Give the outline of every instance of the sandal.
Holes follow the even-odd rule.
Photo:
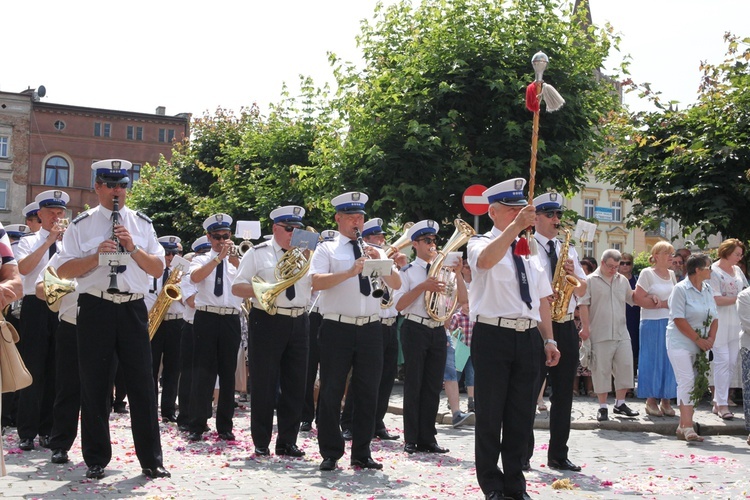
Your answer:
[[[724,420],[733,420],[734,416],[733,412],[727,411],[720,414],[719,413],[720,418]]]
[[[540,412],[544,412],[548,411],[548,409],[545,403],[542,401],[543,402],[538,402],[537,409]]]
[[[663,415],[664,416],[670,417],[674,417],[676,415],[675,410],[671,407],[665,407],[664,405],[660,405],[659,409]]]
[[[664,416],[663,412],[657,407],[653,407],[647,404],[645,407],[646,414],[651,416],[662,417]]]
[[[689,442],[703,442],[704,438],[698,435],[692,427],[688,427],[686,428],[682,428],[683,436],[684,439]]]
[[[679,441],[680,440],[685,440],[685,436],[682,428],[678,425],[678,426],[676,429],[676,435]],[[750,439],[750,436],[747,438]]]

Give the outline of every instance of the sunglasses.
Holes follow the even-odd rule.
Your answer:
[[[632,262],[628,261],[623,261],[619,263],[621,264],[619,265],[629,266],[633,264]]]
[[[109,181],[104,183],[108,189],[114,189],[118,187],[124,189],[128,188],[128,182],[113,182]]]
[[[228,234],[210,234],[210,237],[217,241],[224,240],[228,240],[231,236]]]
[[[296,227],[292,226],[285,225],[281,224],[277,224],[278,226],[283,228],[285,231],[285,232],[289,233],[293,232]]]
[[[178,250],[165,250],[165,254],[168,255],[182,255],[182,251]]]
[[[558,219],[561,219],[564,212],[560,211],[545,211],[540,213],[544,214],[543,215],[550,219],[554,218],[556,215]]]
[[[429,244],[436,244],[437,242],[437,238],[433,238],[435,237],[431,238],[423,238],[418,241],[420,241]]]

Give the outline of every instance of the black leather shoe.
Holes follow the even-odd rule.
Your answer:
[[[581,467],[574,464],[567,458],[563,460],[559,460],[549,459],[547,464],[549,468],[560,470],[567,470],[576,472],[581,471]]]
[[[188,436],[188,440],[191,441],[196,442],[202,440],[202,433],[198,432],[191,432]]]
[[[351,459],[351,467],[358,467],[364,469],[372,469],[379,470],[383,469],[383,465],[380,463],[375,461],[370,457],[362,459]]]
[[[101,479],[105,476],[104,472],[104,468],[100,465],[93,465],[87,468],[86,477],[90,479]]]
[[[177,418],[176,415],[172,414],[168,414],[170,415],[163,415],[161,418],[162,422],[166,422],[175,423],[177,422]]]
[[[69,460],[66,450],[59,449],[54,450],[52,455],[50,461],[55,464],[66,464]]]
[[[518,492],[513,492],[511,493],[505,492],[505,499],[518,500],[531,500],[531,497],[525,492],[527,491],[522,491]]]
[[[171,473],[161,466],[154,468],[143,468],[142,473],[146,476],[153,479],[156,478],[167,478],[171,477]]]
[[[338,461],[332,458],[324,458],[319,467],[319,470],[324,471],[332,471],[336,469],[337,462]]]
[[[624,403],[619,406],[614,406],[613,411],[616,414],[620,414],[625,415],[629,417],[634,417],[639,415],[639,412],[631,409]]]
[[[127,414],[128,410],[126,406],[126,403],[122,402],[118,402],[120,403],[114,403],[112,407],[112,411],[119,414]]]
[[[270,455],[270,451],[268,447],[256,447],[255,450],[255,454],[259,456],[268,456]]]
[[[34,449],[35,448],[34,441],[33,439],[21,439],[19,444],[19,448],[22,450],[26,451],[30,451]]]
[[[344,429],[346,430],[342,430],[342,438],[346,441],[351,441],[353,438],[352,431],[348,429]]]
[[[399,436],[401,435],[391,434],[386,430],[388,429],[382,429],[375,432],[375,437],[382,440],[397,440],[401,437]]]
[[[178,430],[182,432],[189,432],[190,430],[189,425],[187,424],[179,424],[178,426]]]
[[[449,449],[441,447],[436,443],[432,443],[425,445],[417,445],[417,451],[429,453],[448,453]]]
[[[275,454],[279,456],[283,456],[300,457],[305,456],[305,452],[298,448],[294,443],[290,445],[285,445],[279,446],[277,445],[275,449]]]
[[[40,435],[38,438],[39,446],[48,449],[50,444],[50,436],[46,435]]]
[[[485,495],[485,500],[504,500],[505,497],[503,493],[500,491],[495,490]]]
[[[597,412],[596,420],[599,421],[607,421],[609,420],[608,415],[608,409],[606,408],[599,408]]]
[[[308,432],[312,430],[312,424],[311,422],[303,421],[300,425],[300,432]]]
[[[416,443],[405,443],[404,447],[404,451],[409,454],[413,454],[417,452],[418,450]]]
[[[229,441],[235,441],[235,435],[231,432],[226,432],[222,433],[218,433],[218,437],[220,440]]]

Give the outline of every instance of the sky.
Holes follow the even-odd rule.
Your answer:
[[[166,106],[166,115],[214,113],[219,106],[236,112],[257,102],[264,114],[270,102],[278,102],[285,82],[294,95],[299,88],[299,75],[312,76],[316,85],[335,84],[327,53],[332,52],[346,61],[362,63],[355,39],[360,30],[360,20],[372,18],[377,0],[213,0],[209,3],[132,0],[126,3],[82,0],[36,0],[32,3],[6,2],[2,6],[4,51],[0,63],[0,91],[17,92],[45,85],[44,102],[147,113],[154,113],[158,106]],[[653,89],[662,91],[664,100],[679,100],[681,109],[695,101],[700,78],[700,60],[718,63],[725,57],[724,31],[750,37],[750,2],[743,0],[590,0],[594,24],[602,26],[608,21],[622,37],[621,53],[613,53],[607,65],[612,68],[628,53],[631,59],[630,76],[637,82],[651,82]],[[633,111],[654,109],[631,93],[624,101]]]

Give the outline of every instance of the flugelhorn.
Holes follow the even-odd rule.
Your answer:
[[[403,227],[403,234],[395,241],[391,244],[385,244],[387,258],[392,259],[399,252],[411,244],[411,241],[408,235],[408,231],[414,224],[414,222],[406,222]],[[381,309],[390,309],[393,305],[394,297],[387,285],[384,285],[385,292],[381,300]]]
[[[59,312],[61,304],[61,299],[66,295],[75,291],[76,285],[75,281],[63,279],[59,278],[54,268],[48,265],[45,270],[43,281],[43,285],[46,302],[49,308],[53,312]]]

